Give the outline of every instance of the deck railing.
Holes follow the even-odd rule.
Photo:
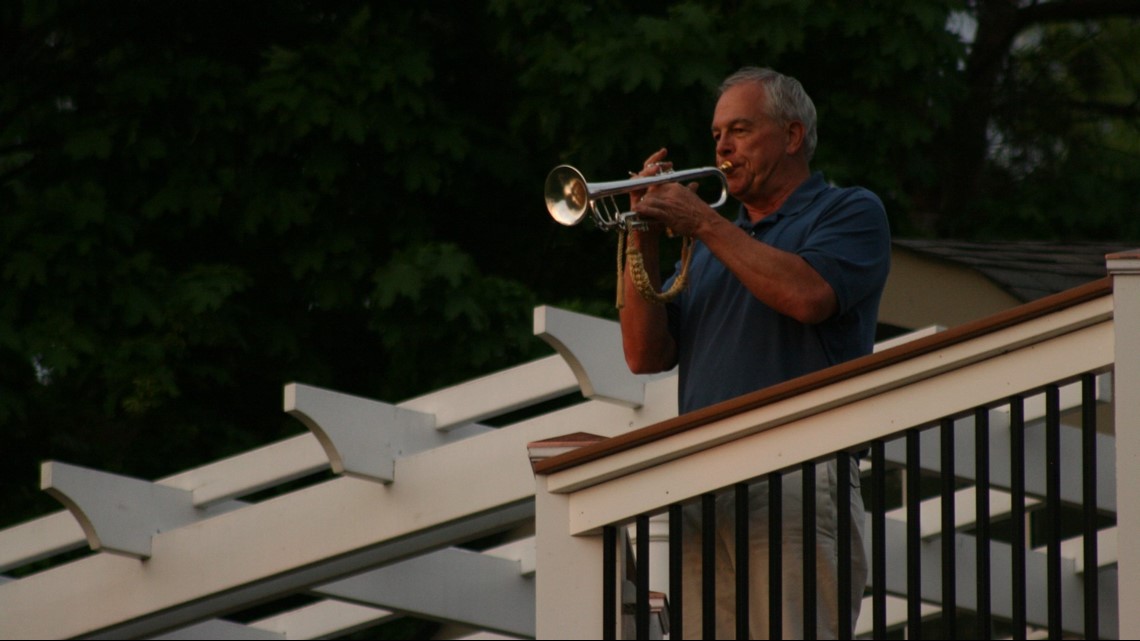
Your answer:
[[[1115,606],[1136,590],[1138,568],[1123,545],[1118,555],[1114,539],[1140,535],[1133,512],[1140,503],[1135,468],[1140,417],[1130,390],[1140,390],[1137,255],[1109,257],[1114,277],[688,415],[615,437],[536,463],[538,631],[539,637],[645,637],[650,629],[647,600],[650,590],[668,593],[669,630],[680,630],[684,617],[711,611],[714,579],[705,569],[701,604],[679,604],[680,511],[701,504],[707,528],[717,494],[747,506],[747,492],[766,491],[789,472],[808,470],[825,461],[862,465],[868,514],[864,529],[870,567],[867,598],[858,622],[837,622],[840,636],[884,636],[905,625],[907,638],[1046,634],[1094,637],[1134,636],[1138,614]],[[648,544],[649,521],[669,521],[668,554],[654,555]],[[819,591],[807,571],[803,597],[810,613]],[[839,550],[847,550],[852,525],[838,520]],[[770,550],[772,577],[790,559]],[[747,623],[747,599],[736,598],[737,623]],[[814,510],[805,508],[805,537],[813,533]],[[804,637],[814,635],[815,616],[803,620]],[[737,573],[737,598],[748,587],[747,576]],[[781,620],[772,620],[768,632],[779,637]],[[704,615],[703,635],[715,635]],[[772,535],[778,534],[778,519],[769,519]],[[629,612],[622,626],[623,591]],[[737,546],[738,556],[755,552]],[[750,484],[768,479],[768,488]],[[841,569],[840,583],[851,580]]]
[[[1113,459],[1110,437],[1097,438],[1097,420],[1098,391],[1105,387],[1091,371],[1069,385],[1050,384],[1037,394],[1018,394],[996,407],[978,407],[964,416],[943,418],[934,425],[907,430],[892,440],[876,440],[868,445],[866,470],[868,517],[863,529],[871,570],[863,631],[883,639],[891,629],[905,624],[909,638],[991,638],[995,632],[1016,637],[1029,626],[1047,631],[1053,639],[1069,633],[1091,638],[1116,636],[1116,608],[1106,608],[1103,618],[1097,606],[1115,605],[1099,598],[1097,540],[1100,530],[1115,534],[1111,495],[1097,502],[1097,460]],[[815,469],[827,459],[767,474],[762,485],[739,484],[700,497],[704,541],[712,541],[717,515],[713,507],[718,495],[728,495],[738,509],[734,519],[737,573],[735,591],[736,637],[749,637],[748,546],[740,543],[749,540],[747,509],[751,492],[768,493],[768,553],[770,611],[779,611],[782,593],[781,489],[789,472],[801,471],[794,483],[803,483],[804,509],[803,603],[812,604],[821,588],[816,582],[812,524]],[[835,507],[839,578],[834,598],[840,612],[851,611],[851,524],[848,493],[840,493]],[[636,638],[646,638],[649,630],[649,573],[667,573],[670,595],[677,595],[682,580],[679,562],[658,567],[638,562],[633,580],[636,595],[633,621]],[[682,504],[673,504],[667,512],[669,559],[682,559]],[[706,638],[717,638],[711,626],[716,581],[706,572],[701,613]],[[652,559],[648,546],[649,513],[635,516],[636,559]],[[1062,544],[1075,535],[1083,542],[1083,572],[1076,571],[1076,559],[1063,563]],[[849,466],[859,463],[848,451],[834,453],[838,479],[849,478]],[[671,601],[669,630],[683,630],[683,609],[675,596]],[[905,597],[905,617],[888,618],[888,598]],[[604,585],[619,583],[617,563],[603,561]],[[851,638],[856,632],[852,619],[840,619],[835,626],[840,638]],[[803,637],[815,637],[814,607],[802,622]],[[617,602],[603,599],[603,618],[617,622]],[[783,637],[782,619],[769,619],[768,638]],[[716,559],[710,547],[702,556],[701,571],[712,568]],[[1062,391],[1076,391],[1077,407],[1062,402]],[[1070,428],[1061,414],[1073,413],[1080,424]],[[602,530],[616,541],[620,529],[611,524]],[[994,525],[1008,524],[1003,536],[994,536]],[[1027,471],[1026,459],[1045,462]],[[1034,409],[1044,410],[1044,417],[1033,418]],[[1036,533],[1027,537],[1027,519]],[[1030,575],[1036,590],[1027,589]]]

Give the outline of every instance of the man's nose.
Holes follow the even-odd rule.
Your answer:
[[[725,158],[731,153],[732,149],[730,143],[725,137],[716,142],[715,151],[718,157]]]

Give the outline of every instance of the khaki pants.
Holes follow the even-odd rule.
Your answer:
[[[836,478],[837,463],[833,460],[816,466],[816,561],[817,636],[821,639],[835,639],[838,632],[838,594],[836,498],[838,489],[851,492],[852,534],[852,611],[847,613],[853,626],[858,617],[868,572],[863,540],[864,508],[859,489],[860,483],[858,465],[852,462],[850,478],[839,484]],[[802,471],[784,475],[782,482],[782,632],[785,639],[803,638],[803,590]],[[750,638],[767,640],[769,632],[768,483],[762,480],[749,486],[749,578]],[[716,503],[716,635],[718,639],[735,638],[735,597],[734,492],[728,491],[718,495]],[[684,639],[701,639],[701,505],[697,503],[685,507],[682,546]]]

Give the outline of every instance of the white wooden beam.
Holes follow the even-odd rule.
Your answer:
[[[906,623],[908,618],[908,604],[906,599],[887,594],[886,601],[886,627],[890,629]],[[858,637],[865,635],[871,635],[873,631],[873,602],[871,597],[863,597],[860,615],[853,632]],[[937,607],[932,604],[923,602],[920,606],[920,613],[923,618],[933,615],[941,611],[941,608]]]
[[[182,639],[318,639],[343,636],[362,629],[375,626],[401,617],[401,615],[384,610],[331,599],[325,599],[295,609],[283,612],[246,624],[242,624],[223,619],[212,619],[187,626],[152,638],[161,640]]]
[[[936,496],[920,501],[920,538],[931,539],[942,535],[941,496]],[[956,490],[955,495],[955,529],[963,529],[976,525],[976,512],[977,488],[972,486]],[[1009,513],[1012,505],[1012,496],[1007,492],[996,490],[989,490],[989,514],[992,519]],[[907,507],[886,511],[886,518],[906,523]],[[1034,499],[1026,499],[1027,508],[1040,502]]]
[[[631,374],[624,360],[619,323],[549,306],[541,306],[534,309],[534,333],[553,347],[565,360],[576,377],[584,396],[591,399],[604,400],[633,407],[644,405],[644,385],[651,377]],[[675,376],[674,371],[655,376]]]
[[[1010,466],[1011,454],[1011,438],[1008,412],[994,410],[990,415],[989,437],[990,483],[992,487],[1010,489],[1012,481]],[[1062,424],[1060,432],[1061,444],[1061,500],[1072,505],[1082,505],[1081,435],[1080,429]],[[1045,497],[1045,427],[1043,422],[1026,423],[1024,434],[1025,490],[1029,496]],[[973,417],[957,420],[954,428],[955,474],[957,479],[976,480]],[[932,473],[941,473],[940,428],[924,429],[920,434],[920,469]],[[1110,513],[1116,510],[1116,486],[1113,467],[1104,463],[1097,468],[1097,508]],[[906,465],[906,450],[905,439],[897,438],[886,442],[884,449],[885,462],[899,466]],[[1115,461],[1115,436],[1098,432],[1095,436],[1097,461]]]
[[[1101,568],[1116,565],[1118,561],[1118,529],[1114,526],[1106,528],[1097,531],[1097,568]],[[1084,562],[1083,545],[1083,536],[1065,540],[1061,544],[1061,555],[1065,558],[1073,560],[1077,572],[1084,574],[1087,569]]]
[[[533,580],[523,576],[520,562],[457,548],[450,548],[416,557],[321,586],[312,591],[318,595],[432,619],[459,623],[482,629],[509,634],[534,637],[535,631],[535,596]]]
[[[153,536],[228,510],[235,506],[220,504],[208,510],[195,508],[190,492],[149,482],[50,460],[41,465],[41,488],[65,505],[80,525],[92,549],[119,553],[144,558],[151,557]]]
[[[441,634],[433,638],[438,639],[454,639],[457,641],[510,641],[515,639],[519,639],[519,637],[510,636],[484,631],[465,630],[459,628],[454,631],[456,634],[448,634],[449,631],[445,629]]]
[[[153,638],[159,641],[231,640],[240,641],[255,641],[284,639],[288,638],[284,634],[238,623],[218,619],[214,619],[157,636]]]
[[[533,576],[535,572],[535,541],[534,536],[507,543],[482,551],[487,555],[503,559],[513,560],[519,563],[520,571],[523,576]]]
[[[0,572],[8,571],[36,561],[79,548],[88,543],[85,533],[73,514],[67,509],[10,527],[0,532]]]
[[[278,485],[329,468],[328,458],[313,433],[307,432],[300,435],[154,481],[158,485],[190,492],[193,505],[201,508]],[[4,529],[0,533],[0,571],[6,571],[89,544],[80,523],[68,509]]]
[[[1003,541],[990,540],[991,584],[991,607],[993,616],[1012,618],[1012,547]],[[955,536],[956,574],[956,606],[976,611],[978,596],[976,591],[977,545],[975,536],[958,532]],[[1029,550],[1026,554],[1026,582],[1031,594],[1027,601],[1026,621],[1032,625],[1047,626],[1049,621],[1047,607],[1047,555],[1045,551]],[[1078,634],[1083,632],[1084,619],[1082,578],[1073,559],[1063,557],[1061,586],[1064,630]],[[921,561],[921,577],[920,598],[925,602],[937,605],[942,601],[941,582],[941,536],[922,542],[919,554]],[[888,555],[887,564],[886,589],[895,595],[907,595],[907,555]],[[887,549],[906,549],[906,523],[889,518],[886,522]],[[1100,618],[1102,636],[1116,631],[1118,624],[1115,605],[1106,593],[1102,599]],[[870,532],[869,515],[865,531]],[[871,542],[869,536],[865,541],[869,548]]]
[[[159,484],[192,492],[194,504],[199,507],[233,498],[238,498],[277,486],[284,483],[329,470],[330,466],[327,454],[313,433],[305,432],[284,440],[266,445],[157,480]]]
[[[533,581],[534,569],[534,537],[530,536],[479,552],[453,548],[433,552],[314,589],[312,593],[333,597],[339,595],[346,599],[329,598],[248,624],[293,639],[324,638],[338,636],[408,614],[412,614],[441,621],[461,621],[455,626],[476,629],[503,629],[509,625],[520,625],[524,636],[533,636],[535,614],[533,606]],[[511,613],[504,620],[491,625],[479,625],[505,606],[517,607],[530,603],[526,613]],[[203,627],[208,621],[183,628],[179,633],[191,637],[204,635],[212,629]],[[461,620],[463,610],[478,610],[475,620]],[[384,606],[388,602],[404,614],[362,603]],[[521,600],[513,593],[520,589],[529,591]],[[489,602],[489,608],[478,607],[479,602]],[[455,608],[451,601],[461,602],[461,607]],[[508,590],[500,590],[501,584],[507,585]],[[372,590],[371,585],[380,585],[380,589]],[[446,574],[440,577],[441,567]]]
[[[490,429],[476,424],[445,432],[436,431],[434,416],[369,399],[296,383],[285,385],[285,411],[296,418],[312,431],[325,450],[334,472],[386,482],[394,480],[395,460],[407,455],[484,432]]]
[[[381,624],[400,617],[400,615],[386,610],[328,599],[251,622],[250,627],[280,634],[289,639],[321,639],[341,637],[362,629]]]
[[[472,422],[480,421],[574,392],[579,389],[578,380],[560,355],[553,355],[527,364],[471,380],[445,389],[420,396],[399,403],[399,407],[435,416],[437,430],[450,430]]]

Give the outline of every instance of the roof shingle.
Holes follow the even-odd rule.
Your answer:
[[[1099,279],[1107,275],[1105,255],[1131,248],[1125,243],[1093,242],[1001,241],[983,242],[948,240],[894,239],[894,244],[921,254],[939,258],[963,265],[979,272],[1021,301],[1027,302]]]

